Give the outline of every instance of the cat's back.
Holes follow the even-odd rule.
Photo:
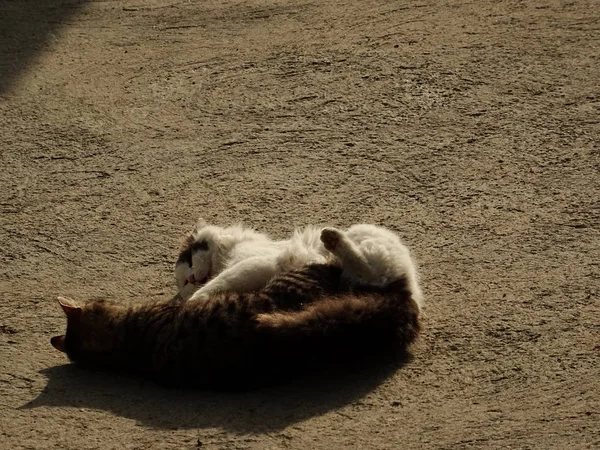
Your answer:
[[[248,235],[246,239],[239,240],[229,253],[229,265],[233,264],[252,258],[256,258],[258,257],[275,259],[285,244],[280,241],[274,241],[267,236],[259,233]]]
[[[166,310],[172,311],[169,316],[171,323],[167,325],[163,333],[153,333],[157,338],[155,349],[161,355],[168,355],[167,359],[159,361],[159,365],[156,369],[169,383],[186,384],[193,382],[212,385],[228,380],[232,383],[229,377],[233,373],[237,379],[240,372],[263,373],[256,365],[258,361],[265,365],[264,357],[273,350],[270,341],[264,341],[264,335],[257,332],[257,317],[264,314],[287,313],[300,310],[324,297],[336,295],[347,290],[341,280],[341,268],[325,264],[316,264],[275,276],[264,288],[257,292],[238,293],[230,292],[217,295],[207,300],[194,300],[182,303],[176,307],[179,311],[173,312],[171,305],[161,304],[147,307],[154,311],[147,316],[148,323],[164,323],[162,318]]]
[[[399,236],[395,232],[380,226],[369,224],[358,224],[350,227],[346,233],[350,239],[359,244],[366,241],[372,241],[383,242],[394,245],[399,245],[404,246],[401,241]]]
[[[293,233],[290,239],[281,242],[280,252],[277,257],[277,265],[280,272],[284,272],[298,269],[311,264],[326,264],[329,253],[325,248],[320,239],[321,228],[313,225],[310,225],[303,228],[296,228]]]
[[[254,292],[245,294],[227,293],[217,295],[208,300],[194,300],[180,303],[176,308],[177,312],[169,316],[170,323],[165,324],[161,332],[154,334],[152,349],[153,373],[158,381],[170,385],[200,385],[215,386],[234,383],[234,379],[251,369],[257,348],[255,327],[257,314],[273,312],[274,306],[270,296]],[[163,322],[165,305],[156,304],[146,319],[149,324]],[[243,379],[238,381],[243,384]]]

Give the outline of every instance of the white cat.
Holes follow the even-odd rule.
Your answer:
[[[323,263],[334,260],[342,267],[344,277],[351,282],[385,285],[403,276],[407,278],[414,299],[421,308],[422,294],[418,282],[418,274],[409,250],[393,232],[378,226],[363,224],[355,225],[344,231],[329,227],[322,229],[312,226],[296,230],[289,240],[274,241],[264,234],[238,225],[224,228],[204,225],[201,221],[187,239],[175,267],[177,285],[182,298],[193,300],[206,299],[218,292],[230,291],[243,292],[260,289],[274,276],[285,271],[296,269],[312,263]]]

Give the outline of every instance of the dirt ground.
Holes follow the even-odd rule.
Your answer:
[[[0,449],[328,449],[465,448],[578,449],[600,447],[600,125],[600,3],[596,1],[377,1],[373,0],[119,1],[0,1]],[[179,239],[199,215],[220,225],[240,221],[282,238],[296,225],[376,223],[396,229],[410,245],[420,265],[426,297],[425,330],[409,362],[399,369],[376,367],[325,375],[253,393],[229,394],[164,389],[138,379],[87,372],[71,366],[49,344],[50,337],[64,331],[65,320],[54,298],[60,294],[83,300],[102,297],[125,302],[170,297],[174,292],[173,264]]]

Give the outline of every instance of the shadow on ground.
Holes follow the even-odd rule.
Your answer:
[[[19,78],[28,68],[39,54],[49,49],[54,38],[59,29],[66,25],[73,16],[84,7],[88,0],[22,0],[14,1],[0,0],[0,95],[7,93]]]
[[[172,389],[163,388],[136,378],[104,373],[91,372],[71,364],[44,369],[41,373],[48,378],[48,384],[38,397],[19,409],[29,409],[44,406],[68,406],[108,411],[116,415],[136,420],[139,424],[162,429],[219,428],[232,432],[255,434],[283,429],[288,426],[339,408],[347,404],[356,402],[378,386],[410,360],[409,355],[393,361],[380,359],[365,366],[349,366],[327,369],[326,373],[312,374],[295,381],[251,392],[235,393]]]

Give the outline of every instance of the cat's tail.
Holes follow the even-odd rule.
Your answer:
[[[417,337],[420,331],[419,308],[407,288],[405,280],[401,280],[382,289],[366,290],[341,296],[319,300],[302,310],[291,312],[262,314],[257,317],[259,333],[275,348],[283,355],[309,362],[315,362],[340,358],[354,358],[361,353],[368,354],[389,350],[404,351]]]

